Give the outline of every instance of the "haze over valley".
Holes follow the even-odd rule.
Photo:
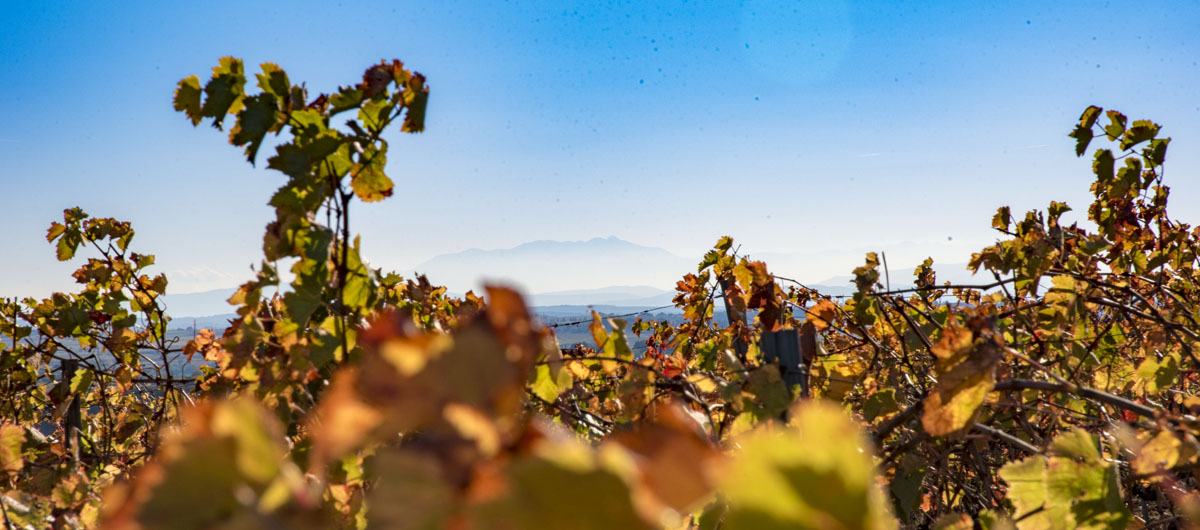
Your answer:
[[[489,282],[515,285],[527,295],[529,304],[541,314],[563,316],[586,315],[590,306],[602,313],[620,313],[671,305],[675,284],[683,275],[694,272],[701,256],[686,259],[661,248],[640,245],[612,236],[582,241],[535,241],[504,249],[472,249],[435,256],[415,266],[398,271],[407,279],[424,273],[434,285],[445,285],[451,294],[460,295],[471,289],[480,294],[482,285]],[[800,281],[828,295],[845,295],[853,292],[850,271],[861,263],[866,249],[808,254],[763,253],[749,254],[751,258],[765,260],[770,271],[779,276]],[[188,319],[228,315],[232,309],[226,301],[237,287],[230,287],[191,293],[167,294],[167,311],[178,319],[175,325],[189,327]],[[890,283],[902,287],[911,283],[913,268],[924,258],[903,243],[882,249],[889,259]],[[935,263],[941,281],[970,282],[972,277],[961,262]],[[223,319],[206,319],[199,327],[211,327]]]

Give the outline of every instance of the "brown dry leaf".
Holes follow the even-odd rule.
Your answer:
[[[837,314],[837,308],[835,304],[827,299],[821,299],[810,309],[807,312],[808,317],[815,327],[817,331],[825,331],[835,319]]]
[[[105,346],[112,352],[121,352],[135,345],[139,338],[138,334],[129,328],[119,328],[114,330],[112,334],[105,340]],[[188,355],[188,361],[190,362],[192,356]]]
[[[357,447],[365,441],[370,433],[382,423],[382,415],[374,408],[359,399],[356,388],[358,377],[358,368],[350,367],[335,374],[315,413],[314,417],[310,418],[308,428],[313,440],[313,451],[311,459],[310,470],[319,476],[327,463],[348,451]]]
[[[680,513],[686,513],[708,497],[715,485],[711,467],[723,457],[707,439],[702,428],[679,402],[657,407],[654,422],[645,422],[632,432],[610,438],[636,454],[642,482],[662,503]]]
[[[961,513],[949,513],[943,515],[936,520],[933,525],[933,530],[974,530],[974,523],[969,515]]]
[[[806,367],[811,369],[813,362],[817,357],[819,348],[816,337],[817,331],[813,320],[807,320],[801,325],[800,332],[800,347],[802,359]]]
[[[186,357],[189,364],[194,356],[198,352],[203,354],[214,343],[215,339],[214,332],[210,329],[205,328],[197,331],[196,337],[185,345],[183,352]]]
[[[317,449],[313,466],[328,462],[364,441],[372,430],[382,438],[419,431],[430,436],[473,440],[483,454],[492,454],[514,437],[520,425],[525,395],[525,384],[545,343],[546,331],[535,326],[519,294],[508,288],[488,287],[489,303],[485,311],[450,335],[426,334],[416,329],[409,315],[395,311],[377,315],[359,339],[366,352],[361,369],[341,375],[319,408],[318,419],[313,421]],[[319,420],[331,422],[328,428],[317,426]]]

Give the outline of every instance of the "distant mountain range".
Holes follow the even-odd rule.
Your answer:
[[[604,288],[568,291],[561,291],[529,295],[528,301],[531,306],[545,307],[552,306],[583,305],[595,305],[637,307],[656,307],[669,305],[676,292],[647,286],[614,286]]]
[[[516,284],[527,292],[544,293],[603,288],[616,285],[648,285],[660,289],[670,289],[687,272],[694,271],[698,259],[686,259],[659,248],[642,246],[614,237],[578,241],[536,241],[505,249],[473,249],[434,257],[407,271],[425,273],[434,284],[446,285],[451,291],[460,292],[478,288],[482,282],[502,282]]]
[[[546,314],[577,314],[580,308],[595,306],[602,312],[631,311],[670,305],[675,284],[684,274],[695,271],[698,260],[680,257],[661,248],[642,246],[614,237],[577,241],[536,241],[505,249],[474,249],[436,256],[403,273],[410,278],[416,271],[426,274],[434,285],[445,285],[451,293],[464,293],[468,290],[477,290],[485,281],[515,285],[527,294],[528,302]],[[236,289],[229,288],[196,293],[166,295],[167,314],[175,315],[179,328],[191,325],[187,320],[196,319],[220,323],[235,309],[226,302]],[[757,254],[750,257],[765,260],[771,271],[785,276],[808,270],[809,277],[823,269],[816,264],[835,255],[839,260],[857,264],[833,269],[843,274],[861,262],[861,254],[846,251],[824,256],[813,254]],[[940,282],[950,280],[956,283],[981,283],[988,279],[972,278],[963,263],[936,264]],[[829,295],[845,295],[853,292],[852,277],[841,275],[807,285]],[[913,264],[894,263],[890,270],[892,288],[911,287]],[[897,249],[889,250],[889,257],[904,255]]]
[[[168,294],[163,296],[166,314],[179,317],[196,318],[234,313],[235,308],[226,301],[236,292],[236,288],[227,288],[195,293],[179,294]]]

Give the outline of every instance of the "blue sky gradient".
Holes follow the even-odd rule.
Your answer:
[[[261,229],[273,216],[265,201],[284,179],[279,173],[249,166],[221,133],[191,124],[171,109],[171,93],[180,77],[206,74],[221,55],[239,56],[249,65],[274,61],[316,93],[357,81],[366,65],[396,57],[427,76],[432,90],[426,133],[393,138],[389,171],[399,188],[391,200],[358,208],[353,222],[374,265],[402,270],[437,254],[473,247],[502,248],[537,239],[579,240],[612,235],[696,258],[722,234],[732,235],[751,252],[813,252],[901,245],[944,261],[965,262],[970,252],[994,240],[988,221],[998,205],[1023,210],[1066,199],[1081,220],[1088,201],[1089,161],[1075,158],[1066,131],[1090,103],[1161,122],[1172,139],[1167,176],[1175,217],[1200,222],[1200,65],[1200,3],[1006,2],[604,2],[347,2],[227,3],[128,2],[109,8],[86,2],[27,2],[6,6],[0,17],[0,95],[6,125],[0,132],[0,224],[7,234],[0,266],[0,296],[35,295],[71,288],[73,264],[57,264],[42,235],[67,206],[134,222],[136,249],[157,254],[176,292],[237,285],[261,255]]]

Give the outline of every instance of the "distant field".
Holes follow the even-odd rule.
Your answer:
[[[628,316],[621,316],[655,308],[639,307],[570,305],[572,306],[552,306],[532,308],[539,321],[552,328],[561,347],[567,347],[579,344],[595,347],[589,328],[592,317],[588,309],[594,309],[604,317],[621,317],[627,321],[626,330],[630,346],[638,355],[646,350],[646,342],[634,335],[629,328],[639,316],[644,320],[666,321],[676,325],[682,323],[682,313],[668,309],[662,309],[651,312]],[[211,329],[219,335],[227,327],[229,319],[236,318],[233,314],[197,318],[183,317],[172,319],[170,336],[180,338],[181,344],[192,337],[193,329]],[[202,362],[194,358],[191,364],[180,365],[189,370],[198,372],[198,367]],[[724,312],[714,315],[718,322],[725,322]]]

